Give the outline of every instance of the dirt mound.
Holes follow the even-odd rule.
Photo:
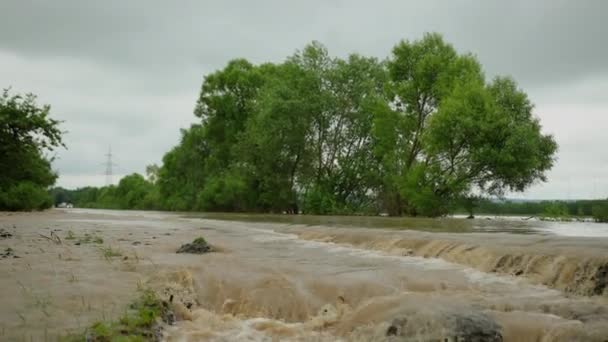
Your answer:
[[[196,238],[192,243],[188,243],[181,246],[176,252],[177,253],[203,254],[208,253],[213,251],[213,248],[207,242],[203,237]]]

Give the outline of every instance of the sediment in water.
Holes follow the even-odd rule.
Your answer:
[[[357,248],[381,251],[392,255],[409,256],[418,256],[428,258],[440,258],[444,260],[472,267],[481,271],[525,277],[534,282],[569,293],[587,296],[608,296],[608,257],[605,253],[605,249],[595,251],[580,247],[575,253],[573,248],[564,248],[565,240],[540,237],[531,239],[528,235],[526,244],[519,244],[517,236],[502,234],[488,234],[484,236],[472,234],[430,234],[415,232],[402,232],[396,233],[362,229],[337,229],[291,228],[290,232],[297,234],[300,239],[349,245]]]
[[[157,289],[163,298],[173,298],[173,309],[179,316],[175,326],[167,327],[164,331],[166,341],[195,341],[199,340],[220,341],[240,340],[259,341],[287,340],[294,341],[440,341],[446,340],[491,341],[603,341],[602,337],[606,330],[596,312],[589,318],[569,319],[549,313],[530,313],[515,306],[511,311],[504,308],[474,305],[465,298],[439,296],[429,293],[401,292],[352,300],[339,296],[334,302],[316,306],[310,292],[287,279],[269,277],[263,284],[229,283],[214,279],[201,283],[196,282],[197,277],[186,270],[158,274],[150,283]],[[267,288],[275,294],[275,301],[271,303],[259,292],[259,288]],[[186,307],[182,303],[196,303],[191,307]],[[219,307],[215,300],[224,301]],[[206,292],[214,292],[210,297]]]

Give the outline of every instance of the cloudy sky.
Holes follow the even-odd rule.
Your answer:
[[[476,53],[488,76],[511,74],[536,104],[535,114],[541,118],[545,132],[554,134],[560,146],[557,162],[547,181],[513,197],[531,198],[583,198],[608,195],[608,1],[576,1],[542,0],[534,1],[380,1],[313,0],[299,1],[163,1],[2,0],[0,7],[0,88],[11,86],[15,92],[32,92],[39,95],[39,102],[51,104],[53,116],[64,121],[68,150],[60,150],[54,167],[60,172],[59,185],[70,187],[104,184],[104,156],[111,144],[116,164],[115,181],[120,175],[144,171],[146,165],[160,162],[163,154],[178,142],[180,129],[195,121],[192,111],[204,75],[223,66],[231,58],[244,57],[254,62],[280,61],[313,39],[324,43],[333,55],[342,56],[354,52],[385,58],[394,44],[402,39],[418,39],[425,32],[438,31],[459,50]]]

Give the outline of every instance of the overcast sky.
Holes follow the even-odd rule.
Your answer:
[[[116,164],[114,181],[124,174],[144,171],[146,165],[160,162],[164,153],[179,141],[179,131],[197,120],[192,113],[204,75],[224,66],[232,58],[243,57],[255,62],[280,61],[312,40],[318,40],[327,46],[331,54],[341,56],[354,52],[384,58],[388,56],[393,45],[401,39],[419,39],[425,32],[438,31],[459,50],[476,54],[490,77],[497,74],[513,76],[536,104],[535,113],[541,120],[545,132],[553,134],[560,145],[558,160],[546,183],[535,185],[523,194],[509,196],[533,199],[607,197],[608,190],[608,1],[463,1],[356,1],[318,0],[296,1],[62,1],[2,0],[0,7],[0,88],[11,86],[15,92],[32,92],[39,95],[39,102],[51,104],[54,117],[65,121],[67,150],[59,150],[54,166],[60,173],[58,184],[68,188],[104,184],[104,156],[111,144]]]

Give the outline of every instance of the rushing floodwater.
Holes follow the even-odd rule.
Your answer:
[[[588,284],[584,274],[572,268],[586,260],[589,270],[608,248],[605,225],[589,223],[565,223],[496,219],[491,220],[359,218],[355,217],[306,217],[210,214],[199,216],[149,212],[72,210],[45,216],[1,217],[0,226],[14,224],[23,228],[14,249],[24,258],[2,263],[0,284],[8,295],[1,312],[2,328],[27,339],[28,333],[48,334],[48,329],[77,328],[72,323],[74,314],[90,321],[118,312],[141,279],[165,296],[174,295],[178,323],[166,328],[164,339],[171,341],[337,341],[436,341],[466,336],[483,341],[604,341],[608,333],[608,304],[605,295],[589,297],[577,294],[598,288]],[[104,243],[122,251],[129,259],[103,260],[92,246],[50,245],[45,239],[32,243],[41,230],[43,222],[63,237],[68,229],[77,235],[94,231],[105,239]],[[198,256],[173,253],[179,245],[202,235],[222,252]],[[40,314],[40,298],[21,293],[46,293],[51,304]],[[90,303],[88,308],[80,301],[81,292]],[[419,231],[399,231],[400,227]]]

